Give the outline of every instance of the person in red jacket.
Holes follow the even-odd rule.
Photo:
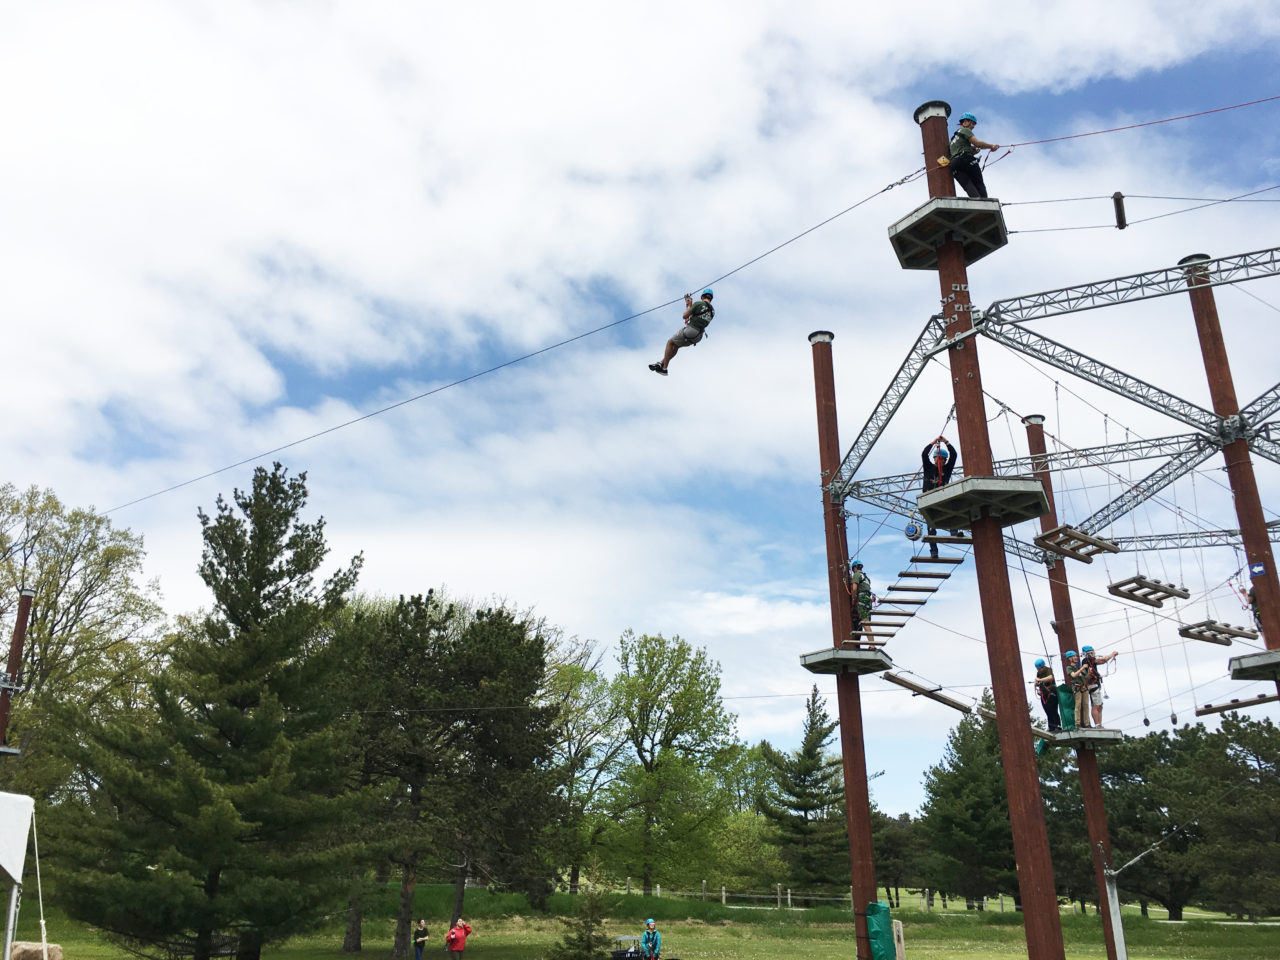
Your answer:
[[[456,960],[460,960],[465,948],[467,936],[472,933],[472,927],[465,922],[462,918],[458,918],[446,935],[446,948]]]

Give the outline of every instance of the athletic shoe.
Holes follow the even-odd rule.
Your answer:
[[[660,363],[653,363],[649,365],[649,369],[663,376],[668,376],[668,371],[662,367]]]

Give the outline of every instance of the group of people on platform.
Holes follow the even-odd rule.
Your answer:
[[[1115,659],[1119,655],[1115,651],[1102,655],[1097,654],[1092,646],[1084,645],[1079,654],[1073,650],[1064,651],[1063,669],[1065,684],[1057,685],[1052,668],[1044,659],[1036,659],[1035,689],[1045,712],[1050,732],[1101,725],[1103,710],[1102,677],[1099,666]]]

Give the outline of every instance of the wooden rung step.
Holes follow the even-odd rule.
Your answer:
[[[909,560],[913,563],[930,563],[953,564],[959,564],[964,561],[964,557],[935,557],[928,555],[914,556]]]
[[[1110,584],[1107,589],[1112,595],[1158,608],[1163,607],[1163,601],[1171,598],[1190,599],[1190,594],[1185,588],[1137,575],[1127,579]]]
[[[1092,563],[1092,558],[1099,553],[1119,553],[1119,547],[1111,541],[1084,533],[1067,525],[1061,525],[1044,532],[1032,541],[1041,548],[1066,557],[1080,560],[1086,563]]]
[[[886,607],[876,609],[873,615],[876,616],[911,617],[916,614],[917,610],[901,610],[886,606]]]
[[[893,629],[898,629],[904,626],[908,621],[907,619],[900,619],[888,620],[878,619],[865,621],[864,625],[870,629],[874,629],[878,627],[883,627]]]
[[[924,543],[947,544],[966,544],[972,542],[970,537],[962,536],[936,535],[926,535],[920,538],[920,541]]]
[[[932,593],[940,589],[936,586],[900,586],[896,585],[889,588],[889,592],[923,592]]]
[[[892,633],[877,633],[867,630],[854,630],[850,635],[856,638],[859,637],[881,637],[890,638],[895,635]]]
[[[1235,626],[1211,620],[1207,620],[1194,624],[1180,626],[1178,631],[1179,635],[1186,638],[1199,640],[1229,646],[1234,638],[1257,639],[1259,635],[1257,631],[1240,626]]]
[[[927,579],[947,579],[951,575],[950,572],[942,572],[942,573],[922,571],[900,571],[898,575],[900,577],[929,578]]]
[[[906,598],[894,598],[892,599],[886,598],[886,602],[890,602],[899,605],[909,605],[918,606],[923,605],[928,601],[921,599],[922,600],[917,600]]]

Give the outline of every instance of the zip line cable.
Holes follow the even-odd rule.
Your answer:
[[[235,462],[118,505],[103,512],[109,514],[174,491],[338,431],[531,359],[631,321],[682,302],[682,296],[594,328],[431,389]],[[918,178],[924,172],[922,168],[889,184],[809,228],[701,286],[710,287],[742,271],[894,188]]]
[[[1258,202],[1247,200],[1257,194],[1280,189],[1280,184],[1276,184],[1233,197],[1213,200],[1177,210],[1128,221],[1129,227],[1176,215],[1192,212],[1225,203],[1238,202]],[[1077,230],[1116,229],[1116,223],[1043,228],[1032,228],[1017,230],[1009,230],[1008,234],[1055,232]]]
[[[1221,107],[1155,120],[1136,123],[1112,128],[1004,145],[1011,149],[1015,147],[1044,144],[1124,131],[1181,120],[1194,118],[1280,100],[1280,95],[1276,95],[1228,106]]]
[[[680,297],[600,326],[380,408],[192,478],[122,503],[104,511],[110,514],[257,461],[480,378],[679,303],[684,299]],[[926,165],[906,175],[796,235],[710,281],[704,286],[710,286],[729,278],[894,188],[920,178],[936,166]],[[1008,144],[1009,149],[1105,134],[1203,116],[1279,100],[1280,94],[1237,104],[1156,120],[1058,137]],[[1045,232],[1041,230],[1023,230],[1008,233]],[[1089,227],[1050,228],[1051,229],[1093,229]]]

